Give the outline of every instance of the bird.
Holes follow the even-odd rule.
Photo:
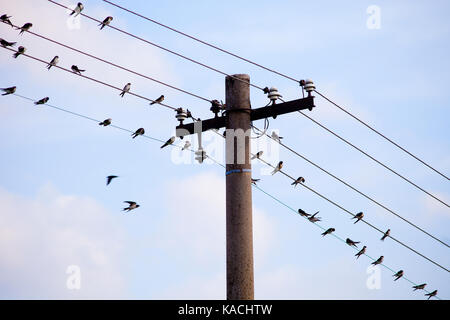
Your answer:
[[[256,187],[256,183],[261,180],[259,179],[257,179],[251,178],[251,183],[255,185]]]
[[[161,103],[164,99],[164,95],[161,95],[160,97],[150,103],[150,105],[156,104],[157,103]]]
[[[282,169],[283,165],[283,161],[280,161],[273,171],[272,172],[271,174],[273,175]]]
[[[256,154],[251,157],[251,160],[256,159],[260,159],[261,155],[262,157],[263,151],[258,151]]]
[[[9,24],[12,28],[13,26],[13,25],[11,21],[8,19],[12,17],[7,15],[8,14],[2,14],[4,15],[0,16],[0,20],[1,22]]]
[[[390,229],[388,229],[384,234],[380,240],[384,241],[386,237],[387,238],[390,234]]]
[[[129,92],[131,87],[131,83],[127,83],[124,87],[121,93],[120,94],[121,97],[124,97],[125,93]]]
[[[364,246],[363,247],[357,254],[354,255],[358,258],[357,259],[363,254],[366,252],[366,248],[368,247]]]
[[[72,65],[71,69],[73,72],[78,74],[81,75],[81,73],[87,71],[85,70],[79,69],[78,66],[74,65]]]
[[[377,260],[371,263],[373,265],[378,265],[382,263],[384,259],[384,256],[380,256]]]
[[[302,177],[297,178],[293,183],[291,183],[292,186],[293,184],[295,188],[299,183],[304,183],[305,181],[306,180]]]
[[[41,105],[47,103],[49,101],[49,97],[46,97],[41,99],[38,101],[34,102],[35,105]]]
[[[29,30],[33,25],[32,23],[25,23],[22,27],[18,28],[20,27],[16,27],[16,30],[22,30],[19,33],[19,35],[23,34],[24,32]]]
[[[303,210],[301,209],[298,209],[298,213],[302,216],[304,217],[308,217],[312,215],[307,213]]]
[[[438,291],[436,290],[433,291],[433,292],[425,294],[425,296],[429,296],[428,299],[428,301],[431,297],[436,296]]]
[[[132,134],[132,138],[134,139],[135,138],[139,135],[143,135],[145,132],[144,128],[140,128],[136,130],[135,133]]]
[[[358,219],[353,223],[355,224],[359,221],[364,217],[364,213],[362,212],[357,213],[354,217],[350,218],[352,219]]]
[[[56,65],[59,61],[59,57],[57,56],[55,56],[47,66],[47,68],[49,71],[52,66],[56,66]]]
[[[165,142],[160,148],[162,149],[163,148],[174,143],[176,139],[175,136],[173,136]]]
[[[17,52],[13,54],[13,57],[16,58],[20,55],[25,53],[26,49],[25,47],[21,46],[19,46]]]
[[[112,123],[112,119],[111,118],[107,118],[109,119],[106,119],[98,124],[101,126],[105,126],[105,127],[111,124]]]
[[[8,42],[7,40],[0,38],[0,45],[5,48],[9,46],[11,46],[11,47],[15,45],[17,43],[15,42]]]
[[[186,141],[182,149],[182,151],[188,149],[191,145],[192,144],[188,141]]]
[[[128,203],[130,205],[122,210],[124,211],[128,211],[128,212],[141,206],[136,203],[137,202],[131,201],[124,201],[124,203]]]
[[[4,92],[6,93],[2,94],[2,96],[4,96],[15,93],[16,89],[16,86],[12,86],[14,87],[4,88],[0,89]]]
[[[102,23],[101,23],[97,26],[101,26],[100,30],[101,30],[106,26],[110,24],[110,23],[113,19],[113,17],[111,16],[109,16],[105,18]]]
[[[320,235],[324,236],[330,234],[335,231],[335,228],[330,228],[328,229]]]
[[[349,238],[348,239],[347,237],[346,242],[349,246],[352,246],[357,247],[356,243],[357,244],[361,242],[354,241]]]
[[[118,178],[118,176],[114,175],[109,175],[111,176],[107,176],[107,181],[106,185],[109,185],[113,179]]]
[[[413,286],[412,288],[414,288],[413,292],[414,291],[419,290],[423,290],[427,284],[425,283],[422,284]]]
[[[276,132],[274,130],[271,135],[271,137],[275,140],[279,142],[281,142],[280,140],[284,138],[279,136],[278,136]]]
[[[84,8],[83,4],[80,1],[75,8],[70,14],[69,16],[75,15],[72,17],[75,17],[79,15]]]
[[[398,271],[396,274],[392,275],[397,278],[393,280],[396,281],[403,276],[404,273],[403,270]]]
[[[321,218],[319,217],[315,217],[319,212],[318,210],[317,212],[313,214],[313,215],[308,218],[309,221],[313,223],[318,222],[316,221],[321,221]]]

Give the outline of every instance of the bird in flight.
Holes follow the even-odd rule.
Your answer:
[[[353,223],[355,224],[361,220],[364,216],[364,213],[362,212],[357,213],[354,217],[350,218],[352,219],[358,219]]]
[[[81,75],[81,73],[87,71],[85,70],[79,69],[78,66],[74,65],[72,65],[71,69],[73,72],[78,74]]]
[[[128,203],[130,205],[122,210],[124,211],[128,211],[128,212],[141,206],[136,203],[137,202],[131,201],[124,201],[124,203]]]
[[[328,229],[320,235],[324,236],[330,234],[335,231],[335,228],[330,228]]]
[[[371,263],[373,265],[378,265],[382,263],[384,259],[384,256],[380,256],[377,260]]]
[[[191,145],[192,144],[188,141],[186,141],[182,149],[182,151],[188,149]]]
[[[101,23],[97,26],[101,26],[100,30],[101,30],[106,26],[110,24],[110,23],[113,19],[113,17],[111,16],[109,16],[105,18],[102,23]]]
[[[163,148],[174,143],[176,139],[175,136],[173,136],[165,142],[160,148],[162,149]]]
[[[404,273],[403,270],[398,271],[396,274],[392,275],[397,278],[395,279],[393,280],[395,281],[399,279],[403,276]]]
[[[301,209],[298,209],[298,213],[302,216],[304,217],[308,217],[312,215],[307,213],[303,210]]]
[[[276,132],[274,130],[271,135],[271,137],[275,140],[279,142],[281,142],[281,139],[283,139],[283,137],[278,136]]]
[[[79,15],[84,8],[83,4],[80,1],[75,8],[70,14],[70,16],[71,16],[75,17]]]
[[[107,118],[109,119],[106,119],[98,124],[101,126],[105,126],[105,127],[111,124],[112,123],[112,119],[111,118]]]
[[[251,160],[256,159],[260,159],[261,155],[262,157],[263,151],[260,151],[256,153],[256,154],[251,157]]]
[[[21,27],[16,27],[16,30],[22,30],[19,33],[19,35],[22,35],[24,32],[29,30],[33,25],[32,23],[26,23]]]
[[[257,179],[251,178],[251,183],[255,185],[256,186],[258,181],[260,181],[260,179]]]
[[[7,40],[0,38],[0,45],[5,48],[10,46],[11,47],[15,45],[17,43],[15,42],[8,42]]]
[[[368,247],[364,246],[363,247],[357,254],[354,255],[358,258],[357,259],[366,252],[366,248]]]
[[[124,87],[121,93],[120,94],[121,97],[124,97],[125,93],[129,92],[131,87],[131,83],[127,83]]]
[[[361,242],[354,241],[349,238],[348,239],[347,237],[346,242],[349,246],[352,246],[357,247],[357,244]]]
[[[283,165],[283,161],[280,161],[273,171],[272,172],[271,174],[273,175],[282,169]]]
[[[19,46],[17,52],[13,54],[13,57],[16,58],[20,55],[25,53],[26,49],[25,47],[21,46]]]
[[[2,96],[4,96],[15,93],[16,89],[16,86],[12,86],[14,87],[4,88],[0,89],[4,92],[6,93],[2,94]]]
[[[159,104],[164,101],[164,95],[161,95],[160,97],[150,103],[150,105],[156,104],[159,103]]]
[[[144,128],[140,128],[136,130],[135,133],[132,134],[132,137],[133,139],[140,135],[144,135],[145,133],[145,132]]]
[[[380,240],[384,241],[390,234],[390,229],[388,229],[384,234]]]
[[[419,290],[423,290],[427,284],[425,283],[422,284],[413,286],[412,288],[414,288],[413,292],[414,291]]]
[[[292,186],[293,184],[295,188],[299,183],[304,183],[305,181],[306,180],[302,177],[297,178],[293,183],[291,183]]]
[[[59,57],[57,56],[55,56],[47,66],[47,68],[49,71],[52,66],[56,66],[56,65],[59,61]]]
[[[428,299],[428,300],[432,297],[436,296],[438,291],[436,290],[433,291],[433,292],[425,294],[425,296],[429,296]]]
[[[309,221],[313,223],[314,223],[322,220],[321,219],[320,217],[316,217],[316,216],[319,212],[318,210],[317,212],[313,214],[313,215],[308,218]]]
[[[118,178],[118,176],[114,175],[109,175],[111,176],[107,176],[107,181],[106,185],[109,185],[113,179]]]
[[[41,99],[38,101],[34,102],[35,105],[41,105],[47,103],[49,101],[49,97],[46,97]]]
[[[0,21],[4,23],[9,24],[12,28],[13,26],[13,25],[11,21],[8,19],[12,17],[7,15],[8,14],[2,14],[4,15],[0,16]]]

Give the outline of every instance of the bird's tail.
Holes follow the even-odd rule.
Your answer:
[[[153,101],[149,104],[152,105],[153,105],[157,102],[155,101]]]
[[[13,54],[13,57],[16,58],[21,54],[17,52]]]
[[[102,126],[104,125],[104,122],[100,122],[99,125]]]
[[[125,92],[123,90],[119,95],[122,97],[124,97]]]
[[[256,155],[255,155],[251,157],[251,160],[256,159]]]
[[[167,146],[169,144],[166,143],[160,147],[161,149]]]

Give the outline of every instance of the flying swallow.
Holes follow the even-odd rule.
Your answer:
[[[74,65],[72,65],[71,69],[73,72],[78,74],[81,75],[81,73],[87,71],[85,70],[79,69],[78,66]]]
[[[438,291],[436,290],[433,291],[433,292],[425,294],[425,296],[429,296],[428,299],[428,300],[432,297],[436,296]]]
[[[335,228],[330,228],[328,229],[320,235],[324,236],[330,234],[335,231]]]
[[[271,137],[275,140],[279,142],[281,142],[281,138],[282,139],[284,138],[279,136],[276,134],[277,133],[273,131],[271,135]]]
[[[132,134],[132,138],[134,139],[135,138],[139,135],[143,135],[145,132],[144,128],[140,128],[136,130],[135,133]]]
[[[21,46],[19,46],[17,52],[13,54],[13,57],[16,58],[20,55],[25,53],[26,49],[25,47]]]
[[[107,118],[109,119],[106,119],[98,124],[101,126],[105,126],[105,127],[111,124],[112,123],[112,119],[111,118]]]
[[[13,26],[13,25],[11,21],[8,19],[12,17],[11,16],[7,16],[7,14],[2,14],[4,15],[0,16],[0,20],[1,22],[9,24],[12,28]]]
[[[256,183],[261,180],[259,179],[257,179],[251,178],[251,183],[255,185],[256,187]]]
[[[75,15],[72,17],[75,17],[79,15],[84,8],[83,4],[80,1],[75,8],[70,14],[70,16]]]
[[[403,270],[398,271],[396,274],[392,275],[397,278],[393,280],[396,281],[403,276],[404,273]]]
[[[129,92],[131,87],[131,83],[127,83],[124,87],[121,93],[120,94],[121,97],[124,97],[125,93]]]
[[[356,243],[357,244],[361,242],[354,241],[349,238],[348,239],[347,237],[346,242],[349,246],[352,246],[357,247]]]
[[[358,219],[353,223],[355,224],[361,220],[364,216],[364,213],[362,212],[357,213],[354,217],[350,218],[352,219]]]
[[[304,217],[308,217],[312,215],[307,213],[303,210],[301,209],[298,209],[298,213],[302,216]]]
[[[153,105],[154,104],[163,102],[164,98],[164,95],[161,95],[160,97],[150,103],[150,105]]]
[[[306,180],[302,177],[297,178],[293,183],[291,183],[292,186],[293,184],[295,188],[299,183],[304,183],[305,181]]]
[[[263,151],[260,151],[256,153],[256,154],[251,157],[251,160],[256,159],[260,159],[261,155],[262,157]]]
[[[49,101],[49,97],[46,97],[41,99],[38,101],[34,102],[35,105],[41,105],[47,103]]]
[[[273,175],[282,169],[283,165],[283,161],[280,161],[273,171],[272,172],[271,174]]]
[[[16,86],[12,86],[14,87],[4,88],[0,89],[4,92],[6,93],[2,94],[2,96],[4,96],[15,93],[16,89]]]
[[[317,212],[312,215],[313,216],[308,217],[308,220],[313,223],[318,222],[316,221],[321,221],[321,218],[319,217],[315,217],[319,212],[318,210]]]
[[[106,185],[109,185],[113,179],[118,178],[118,176],[112,175],[108,176],[107,177],[107,181]]]
[[[18,28],[20,27],[16,27],[16,30],[22,30],[19,33],[19,35],[23,34],[24,32],[29,30],[33,25],[32,23],[25,23],[22,27]]]
[[[380,240],[384,241],[390,234],[390,229],[388,229],[384,234]]]
[[[0,39],[0,45],[5,48],[9,46],[11,46],[11,47],[15,45],[17,43],[15,42],[8,42],[8,41],[1,38]]]
[[[182,149],[182,151],[188,149],[191,145],[192,144],[188,141],[186,141]]]
[[[137,202],[131,201],[124,201],[124,203],[128,203],[130,205],[122,210],[124,211],[128,211],[128,212],[141,206],[135,203]]]
[[[55,56],[47,66],[47,68],[49,71],[52,66],[56,66],[56,65],[59,61],[59,57],[57,56]]]
[[[377,260],[371,263],[373,265],[378,265],[382,263],[384,259],[384,256],[380,256]]]
[[[354,255],[358,258],[357,259],[366,252],[366,248],[368,247],[364,246],[363,247],[357,254]]]
[[[165,142],[160,148],[162,149],[163,148],[174,143],[176,139],[175,136],[173,136]]]
[[[97,26],[101,26],[100,30],[101,30],[106,26],[110,24],[110,23],[113,19],[113,17],[109,16],[103,20],[104,21]]]
[[[412,288],[414,288],[413,292],[414,291],[419,290],[423,290],[427,284],[425,283],[422,284],[413,286]]]

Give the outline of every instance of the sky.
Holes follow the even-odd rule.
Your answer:
[[[191,152],[182,152],[177,148],[159,148],[161,143],[109,127],[100,127],[94,122],[10,95],[0,97],[0,299],[226,299],[225,221],[225,169],[209,161],[197,164]],[[166,1],[160,2],[116,0],[118,4],[298,79],[312,78],[318,90],[448,176],[450,172],[449,123],[450,81],[448,1],[400,1],[284,1],[275,5],[272,1]],[[425,299],[423,291],[412,292],[411,283],[403,279],[393,282],[392,272],[385,268],[370,270],[370,257],[354,258],[356,251],[332,236],[321,237],[322,229],[305,220],[255,187],[253,192],[255,299]],[[0,2],[0,14],[7,13],[16,25],[33,22],[32,31],[207,98],[225,101],[225,77],[108,28],[100,30],[96,23],[83,17],[68,20],[69,12],[47,1],[17,0]],[[269,133],[275,129],[291,148],[449,244],[450,209],[404,181],[295,112],[270,120]],[[177,122],[172,111],[129,95],[120,99],[119,92],[58,69],[47,70],[44,64],[22,56],[13,60],[11,51],[0,48],[0,88],[17,86],[17,94],[37,100],[49,96],[49,104],[100,120],[113,118],[113,124],[133,131],[144,126],[147,135],[164,141],[174,135]],[[442,299],[450,298],[450,283],[448,273],[391,240],[380,241],[381,234],[361,222],[354,225],[349,215],[302,187],[293,188],[282,174],[269,175],[265,165],[253,161],[253,177],[261,179],[258,186],[287,205],[310,212],[320,211],[322,228],[335,227],[337,236],[362,242],[371,258],[385,256],[385,264],[394,271],[405,270],[405,277],[417,284],[424,283]],[[273,165],[283,159],[286,174],[305,177],[306,184],[354,213],[364,211],[366,220],[383,230],[391,229],[391,235],[447,268],[450,264],[449,249],[266,138],[252,140],[252,152],[263,150],[265,159]],[[84,13],[101,20],[113,15],[112,25],[230,74],[247,73],[255,86],[276,86],[286,101],[302,97],[298,84],[207,47],[116,8],[100,0],[84,1]],[[57,54],[63,67],[78,65],[89,76],[121,88],[131,81],[131,91],[155,100],[164,93],[167,105],[189,108],[196,117],[211,118],[210,104],[51,43],[1,24],[0,37],[26,47],[26,53],[49,62]],[[445,202],[450,202],[450,185],[441,177],[317,96],[314,110],[306,113]],[[224,161],[223,140],[210,131],[202,136],[206,153],[220,162]],[[267,105],[268,99],[260,90],[250,88],[252,108]],[[121,211],[127,200],[137,201],[141,207],[127,214]],[[107,187],[104,177],[113,174],[120,176]],[[59,0],[64,5],[75,7],[75,1]],[[75,275],[80,286],[70,286]],[[380,13],[374,18],[372,6]],[[196,149],[197,139],[189,138]],[[263,120],[253,124],[263,128]]]

